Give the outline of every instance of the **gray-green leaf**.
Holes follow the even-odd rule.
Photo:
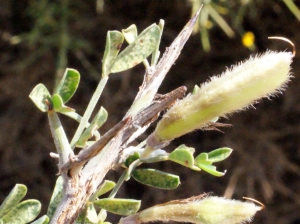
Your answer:
[[[45,215],[41,217],[35,221],[30,224],[48,224],[49,222],[49,217],[46,215]]]
[[[131,44],[137,37],[137,28],[135,24],[134,24],[130,26],[126,29],[122,29],[122,32],[124,36],[126,41],[127,41],[127,43]]]
[[[108,115],[107,111],[102,107],[101,107],[99,111],[95,117],[94,118],[92,122],[89,126],[84,132],[81,136],[77,143],[76,144],[77,147],[83,147],[85,146],[87,141],[93,136],[95,130],[96,131],[98,129],[106,122]]]
[[[200,164],[196,164],[198,167],[207,172],[215,176],[220,177],[225,175],[225,172],[221,172],[216,170],[216,166],[208,164],[204,164],[198,163]]]
[[[200,164],[205,164],[210,165],[213,163],[209,160],[208,153],[200,153],[195,159],[195,165],[199,166],[197,165]]]
[[[208,157],[209,161],[211,161],[213,163],[219,162],[224,160],[229,157],[233,150],[231,148],[223,147],[224,148],[220,148],[212,151],[208,153]]]
[[[133,67],[138,64],[140,63],[150,55],[155,49],[160,37],[160,29],[157,24],[153,24],[147,28],[128,46],[117,56],[115,61],[113,65],[112,64],[111,72],[114,73],[123,71]]]
[[[124,40],[124,37],[122,33],[118,31],[108,31],[107,35],[106,42],[105,50],[102,62],[102,76],[104,77],[109,75],[111,66],[112,66],[118,54]]]
[[[6,214],[6,215],[1,218],[1,219],[4,223],[15,224],[24,224],[28,223],[32,221],[37,217],[40,212],[41,208],[41,203],[38,201],[34,199],[29,199],[31,200],[27,200],[20,203]]]
[[[87,211],[86,220],[90,223],[95,223],[97,224],[98,222],[98,218],[96,210],[94,207],[94,206],[91,202],[88,206]]]
[[[56,112],[64,113],[68,113],[76,111],[75,110],[75,109],[65,106],[64,102],[63,101],[63,100],[59,94],[55,94],[51,97],[52,101],[53,107]]]
[[[178,187],[180,183],[180,181],[179,176],[163,172],[158,170],[152,169],[137,169],[133,171],[132,172],[132,177],[137,181],[148,186],[154,187],[167,190],[172,190]]]
[[[99,188],[96,193],[96,197],[98,197],[106,193],[114,188],[116,184],[114,183],[116,182],[105,180],[104,182]]]
[[[93,203],[103,209],[107,210],[109,212],[120,215],[125,216],[131,215],[136,213],[139,209],[141,204],[141,201],[139,200],[128,199],[108,198],[104,198],[106,199],[101,199],[97,201],[96,201]]]
[[[169,160],[173,161],[174,162],[178,163],[184,166],[192,168],[194,165],[194,159],[193,154],[195,150],[193,149],[195,148],[188,147],[183,144],[178,147],[172,152],[171,152],[169,156]]]
[[[63,183],[63,178],[60,176],[59,176],[56,181],[56,184],[51,198],[50,203],[48,207],[47,214],[47,216],[51,219],[58,206],[61,201],[62,197]]]
[[[76,91],[80,81],[80,75],[78,71],[74,69],[67,68],[59,84],[55,93],[59,94],[61,97],[63,101],[63,103],[66,103],[68,101],[69,101]]]
[[[20,201],[24,198],[27,192],[27,188],[25,185],[21,184],[16,184],[9,194],[5,199],[1,205],[0,208],[0,218],[7,214],[10,211],[16,206],[17,206]]]
[[[50,103],[51,101],[51,96],[47,88],[42,84],[37,84],[31,92],[29,96],[29,97],[33,102],[42,112],[46,112],[48,110],[48,106],[46,102],[47,99]]]

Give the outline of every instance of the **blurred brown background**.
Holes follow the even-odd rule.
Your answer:
[[[162,52],[172,41],[190,18],[191,4],[185,0],[161,1],[122,0],[104,1],[103,8],[94,1],[73,0],[64,8],[66,1],[26,0],[1,0],[0,5],[0,165],[0,200],[1,202],[17,182],[28,186],[28,198],[35,198],[41,201],[45,213],[56,178],[57,168],[54,160],[49,157],[49,153],[55,151],[47,121],[47,116],[39,111],[28,98],[29,93],[36,84],[43,83],[52,91],[58,66],[64,65],[62,34],[67,30],[69,45],[65,52],[68,67],[77,69],[81,74],[81,81],[78,91],[68,104],[82,114],[96,86],[101,74],[101,60],[105,45],[105,37],[108,30],[120,30],[134,23],[140,31],[160,19],[165,19],[165,27],[160,48]],[[300,111],[299,78],[300,72],[299,53],[292,64],[294,77],[283,94],[270,100],[262,100],[253,108],[233,115],[221,122],[233,124],[232,128],[223,129],[224,133],[213,131],[198,131],[176,140],[169,146],[170,150],[183,143],[196,149],[196,154],[225,146],[233,148],[234,152],[226,161],[218,164],[219,170],[228,170],[223,178],[214,177],[204,172],[197,173],[172,163],[154,164],[150,166],[180,175],[182,184],[175,191],[163,191],[143,186],[130,179],[125,185],[118,196],[143,199],[143,208],[159,203],[209,192],[221,196],[225,194],[239,200],[244,196],[255,198],[265,204],[266,208],[255,217],[253,223],[278,224],[293,224],[300,223]],[[282,1],[269,0],[267,1],[249,1],[238,27],[233,25],[231,15],[222,16],[237,34],[231,39],[215,24],[209,31],[211,46],[210,52],[203,52],[199,34],[193,35],[187,43],[180,57],[167,76],[159,92],[165,93],[185,84],[191,92],[194,85],[202,83],[211,76],[224,71],[226,67],[245,59],[254,53],[263,52],[267,49],[276,50],[290,50],[290,46],[284,42],[267,40],[268,36],[283,36],[292,40],[300,52],[300,23]],[[133,69],[119,74],[112,75],[99,104],[104,106],[109,113],[108,121],[100,132],[104,133],[122,118],[134,98],[143,77],[143,66],[140,65]],[[256,39],[256,49],[252,52],[241,44],[240,27],[245,31],[254,32]],[[65,128],[71,139],[77,124],[69,119],[61,116]],[[240,9],[242,1],[229,1],[230,11],[234,12]],[[110,174],[111,179],[117,180],[119,172],[115,171]],[[295,2],[300,8],[300,1]],[[117,217],[111,221],[116,222]]]

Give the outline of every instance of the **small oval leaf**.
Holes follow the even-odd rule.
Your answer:
[[[124,36],[126,41],[127,41],[127,43],[131,44],[137,37],[137,28],[135,24],[134,24],[130,26],[126,29],[122,29],[122,32]]]
[[[96,193],[97,196],[95,197],[98,197],[108,192],[114,188],[116,184],[115,183],[115,182],[107,180],[105,180],[103,184],[99,187]]]
[[[96,210],[93,204],[91,203],[90,202],[87,209],[86,220],[87,222],[85,223],[93,223],[97,224],[99,220],[97,214]]]
[[[195,148],[188,147],[183,144],[178,147],[172,152],[171,152],[169,156],[169,160],[173,161],[174,162],[178,163],[182,165],[190,168],[194,166],[194,159],[193,154],[195,150],[193,149]]]
[[[136,213],[139,209],[141,204],[141,201],[139,200],[128,199],[108,198],[104,198],[106,199],[101,199],[97,201],[96,201],[93,203],[103,209],[107,210],[109,212],[120,215],[125,216],[131,215]]]
[[[27,192],[27,188],[25,185],[21,184],[16,184],[9,194],[5,199],[1,205],[0,208],[0,218],[2,217],[10,211],[16,206],[17,206],[20,201],[24,198]]]
[[[163,172],[158,170],[152,169],[137,169],[133,171],[132,170],[131,176],[137,181],[148,186],[154,187],[167,190],[172,190],[178,187],[180,183],[180,181],[179,176]]]
[[[202,163],[196,165],[198,166],[198,167],[207,172],[215,176],[219,177],[224,176],[226,172],[221,172],[217,171],[215,166],[214,165],[204,164],[200,164]]]
[[[104,77],[108,75],[109,75],[109,71],[115,60],[118,54],[124,40],[124,37],[122,33],[118,31],[108,31],[106,39],[106,43],[105,50],[102,62],[102,76]]]
[[[72,97],[76,91],[80,81],[80,75],[78,71],[74,69],[67,68],[57,88],[56,93],[60,95],[64,103],[68,102]]]
[[[52,195],[49,206],[48,205],[47,216],[51,219],[58,206],[61,201],[63,194],[62,192],[63,188],[63,178],[60,176],[59,176],[56,181],[56,182]]]
[[[40,212],[41,208],[41,204],[39,201],[32,199],[28,200],[27,200],[20,203],[6,214],[6,215],[2,217],[2,219],[4,223],[17,224],[25,224],[32,221],[37,217]]]
[[[48,224],[49,222],[49,217],[46,215],[45,215],[41,217],[35,221],[30,224]]]
[[[31,92],[29,96],[29,97],[33,102],[42,112],[46,112],[48,109],[48,104],[47,106],[46,101],[47,99],[50,103],[51,101],[51,96],[47,88],[42,84],[37,84]]]
[[[212,151],[208,153],[208,160],[212,162],[213,163],[222,161],[229,157],[233,150],[231,148],[223,147],[224,148],[220,148]]]
[[[195,163],[198,167],[198,164],[204,164],[211,165],[212,163],[208,158],[208,153],[202,153],[198,155],[195,159]]]
[[[131,163],[135,161],[140,158],[140,154],[138,152],[134,152],[133,154],[127,157],[124,163],[125,166],[128,167],[132,164]]]
[[[87,141],[94,135],[94,131],[95,131],[98,129],[106,122],[108,115],[107,111],[102,107],[101,107],[99,111],[94,118],[92,122],[86,129],[76,144],[77,147],[83,147],[85,146]]]
[[[138,64],[142,62],[145,59],[153,52],[156,47],[156,43],[159,41],[160,35],[160,28],[155,24],[153,24],[147,28],[128,46],[117,56],[115,61],[113,65],[112,64],[111,72],[114,73],[123,71],[133,67]]]
[[[54,110],[57,111],[63,107],[64,105],[63,100],[59,94],[55,94],[51,97]]]

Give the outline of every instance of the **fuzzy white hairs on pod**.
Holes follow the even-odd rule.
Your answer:
[[[290,66],[292,62],[293,54],[290,52],[283,52],[267,51],[264,54],[253,56],[247,60],[229,68],[221,75],[212,77],[207,83],[202,84],[195,94],[189,95],[175,105],[169,110],[158,124],[154,132],[149,140],[154,141],[154,144],[165,141],[170,141],[196,129],[203,128],[216,117],[225,116],[235,111],[243,110],[251,105],[261,98],[274,96],[282,91],[291,77],[290,70]]]
[[[144,210],[136,214],[127,217],[120,220],[119,224],[133,224],[148,223],[158,221],[168,222],[170,221],[195,223],[198,224],[238,224],[251,221],[256,212],[262,209],[262,207],[250,202],[245,202],[227,199],[220,197],[210,196],[197,198],[200,196],[186,199],[171,201],[164,204],[157,205]]]

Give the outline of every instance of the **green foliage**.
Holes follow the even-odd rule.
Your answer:
[[[114,63],[117,56],[121,48],[122,44],[124,40],[124,36],[121,32],[117,31],[108,31],[107,35],[106,42],[105,50],[102,62],[102,74],[103,76],[107,76],[110,72],[111,67]]]
[[[35,221],[30,224],[45,224],[49,223],[49,217],[46,215],[45,215],[41,217]]]
[[[96,197],[99,197],[104,194],[112,190],[115,186],[116,185],[115,182],[111,181],[105,180],[103,184],[100,186],[95,194]]]
[[[178,176],[153,169],[136,169],[131,174],[133,178],[139,182],[148,186],[154,187],[166,190],[171,190],[175,189],[179,186],[180,182],[180,180]]]
[[[56,92],[51,96],[47,88],[42,84],[38,84],[31,92],[29,96],[34,103],[42,112],[47,112],[52,106],[55,111],[63,113],[72,112],[75,110],[65,106],[64,103],[68,102],[72,97],[76,91],[80,80],[80,76],[79,72],[73,69],[66,69],[65,73],[58,86]]]
[[[160,29],[158,25],[154,24],[147,28],[128,46],[117,56],[115,61],[110,71],[113,73],[120,72],[128,69],[131,68],[140,63],[150,55],[154,50],[160,38]]]
[[[71,69],[67,68],[61,80],[56,89],[56,93],[61,96],[63,103],[65,103],[69,101],[72,97],[76,91],[80,81],[80,75],[78,71],[74,69]]]
[[[29,96],[30,98],[38,108],[39,109],[43,112],[46,112],[48,109],[47,101],[50,102],[51,102],[51,96],[47,88],[42,84],[38,84],[31,92]]]
[[[63,194],[62,189],[63,191],[63,178],[60,176],[59,176],[56,181],[55,187],[53,191],[47,211],[47,216],[51,219],[58,206],[61,201]]]
[[[0,223],[20,224],[24,224],[28,223],[32,221],[37,217],[40,212],[41,208],[41,205],[39,201],[32,199],[26,200],[22,202],[20,202],[25,196],[27,192],[27,189],[25,185],[20,184],[16,184],[16,185],[0,206]]]
[[[97,130],[106,122],[108,115],[107,111],[102,107],[101,107],[99,111],[96,115],[91,123],[85,130],[78,141],[76,145],[78,147],[79,147],[83,148],[86,144],[88,140],[94,136],[96,130]],[[97,140],[101,137],[99,136],[98,136]]]
[[[220,148],[212,151],[208,153],[208,159],[213,163],[219,162],[224,160],[229,157],[233,150],[229,148],[225,147],[221,148]]]
[[[96,224],[101,223],[97,215],[97,212],[93,204],[92,203],[88,203],[86,206],[85,211],[84,213],[80,215],[78,219],[76,220],[76,224],[82,224],[80,223],[91,224]]]
[[[134,152],[133,154],[127,157],[124,163],[125,167],[129,167],[132,163],[140,158],[140,154],[138,152]]]
[[[14,188],[12,189],[10,193],[3,202],[0,207],[0,218],[2,217],[16,206],[25,196],[27,192],[27,187],[24,185],[20,184],[16,184]]]
[[[94,202],[95,205],[100,207],[112,213],[124,216],[131,215],[135,213],[139,210],[141,203],[139,200],[126,199],[122,199],[114,198],[112,199],[108,198],[104,198],[106,199],[102,199],[95,201]]]
[[[226,173],[217,171],[215,166],[211,164],[222,161],[228,157],[231,154],[232,150],[233,149],[227,148],[221,148],[212,151],[208,153],[202,153],[198,155],[195,159],[195,165],[209,173],[215,176],[222,176]]]
[[[180,164],[187,167],[192,168],[194,167],[194,159],[193,155],[195,151],[195,149],[194,148],[186,147],[185,145],[181,145],[172,152],[170,153],[169,158],[172,161]]]

